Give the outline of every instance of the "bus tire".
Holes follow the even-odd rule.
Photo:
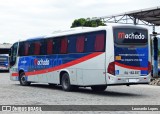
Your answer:
[[[100,85],[96,86],[91,86],[92,91],[100,91],[98,92],[102,91],[106,91],[104,90],[108,87],[105,85]]]
[[[30,84],[30,82],[26,81],[26,77],[24,72],[21,72],[20,75],[19,79],[20,83],[20,85],[25,86],[29,86]]]
[[[70,79],[68,73],[64,73],[62,76],[61,81],[62,89],[65,91],[72,91],[73,89],[73,87],[70,83]]]

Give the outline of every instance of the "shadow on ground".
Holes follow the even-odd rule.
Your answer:
[[[9,73],[9,70],[0,70],[0,73]]]
[[[80,88],[74,91],[71,92],[75,93],[92,94],[103,96],[119,97],[143,97],[146,95],[131,93],[126,93],[117,91],[116,93],[116,91],[108,90],[106,89],[105,91],[101,92],[96,92],[92,91],[89,87],[86,88],[82,87],[78,87]],[[58,85],[54,86],[46,84],[32,84],[28,87],[34,88],[38,88],[51,89],[62,91],[63,91],[61,86]],[[20,86],[19,84],[15,84],[16,86]],[[29,86],[24,86],[27,87]]]

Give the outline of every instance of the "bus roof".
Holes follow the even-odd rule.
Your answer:
[[[109,28],[111,29],[115,27],[130,27],[134,28],[135,26],[135,28],[146,29],[146,28],[135,25],[127,25],[117,24],[114,24],[105,26],[93,27],[81,27],[71,28],[68,30],[62,30],[64,31],[58,30],[60,31],[55,31],[52,33],[48,35],[44,36],[35,37],[27,39],[26,41],[38,40],[52,37],[58,37],[68,35],[76,34],[80,33],[93,32],[91,31],[105,30]]]
[[[115,27],[129,27],[143,29],[148,29],[146,28],[135,25],[127,25],[117,24],[113,24],[111,25],[104,26],[94,27],[80,27],[72,28],[68,30],[55,32],[51,34],[46,36],[45,38],[53,37],[62,36],[75,34],[88,32],[101,30],[105,30],[109,28],[111,29]]]
[[[44,39],[45,36],[38,36],[40,37],[35,37],[27,39],[26,41],[38,40],[43,39]]]
[[[97,27],[80,27],[72,28],[68,30],[59,31],[53,32],[53,33],[46,36],[45,38],[53,37],[62,36],[75,34],[88,32],[102,30],[107,30],[105,29],[109,27],[107,26],[101,26]]]

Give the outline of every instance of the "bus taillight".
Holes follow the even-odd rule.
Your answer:
[[[109,74],[115,75],[115,64],[116,63],[112,62],[111,63],[110,62],[107,70]]]
[[[152,69],[151,66],[151,62],[148,61],[148,75],[150,73]]]

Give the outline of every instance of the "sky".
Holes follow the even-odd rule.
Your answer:
[[[10,43],[12,44],[17,41],[39,36],[43,36],[55,32],[53,31],[64,30],[69,29],[71,25],[74,20],[79,18],[98,17],[112,15],[126,12],[131,11],[160,6],[160,0],[0,0],[0,43]]]

